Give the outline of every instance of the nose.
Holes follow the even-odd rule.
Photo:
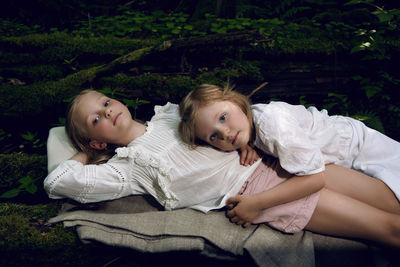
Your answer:
[[[112,111],[113,110],[109,107],[108,106],[105,110],[105,113],[106,117],[111,117]]]
[[[230,138],[230,131],[228,127],[223,127],[225,128],[221,129],[221,138],[224,140],[229,140]]]

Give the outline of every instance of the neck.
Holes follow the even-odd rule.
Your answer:
[[[138,121],[132,120],[132,122],[125,139],[123,143],[123,145],[127,145],[134,140],[139,137],[143,135],[146,131],[146,126]]]

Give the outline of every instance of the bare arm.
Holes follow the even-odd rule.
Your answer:
[[[316,174],[303,176],[295,176],[276,186],[266,191],[252,195],[240,195],[232,197],[227,200],[227,205],[235,205],[233,208],[227,211],[227,216],[230,217],[231,221],[239,225],[248,226],[257,216],[261,210],[276,206],[282,204],[297,200],[321,190],[325,185],[324,171]]]

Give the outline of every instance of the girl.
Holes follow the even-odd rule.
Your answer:
[[[119,102],[92,90],[85,90],[73,100],[69,112],[67,130],[71,140],[81,152],[61,164],[47,176],[44,182],[45,189],[51,198],[61,198],[68,197],[83,203],[115,199],[134,194],[150,194],[167,209],[190,207],[205,212],[225,206],[227,199],[241,191],[245,193],[257,182],[268,182],[263,188],[269,190],[278,199],[284,185],[289,184],[297,178],[286,179],[291,176],[281,168],[276,160],[271,158],[263,162],[259,160],[247,167],[239,164],[239,155],[236,151],[227,153],[206,147],[191,150],[179,139],[178,128],[180,118],[177,105],[169,103],[161,107],[156,105],[154,117],[145,125],[132,120],[129,110]],[[276,200],[273,204],[278,206],[264,210],[268,213],[268,224],[282,231],[295,232],[305,228],[314,231],[342,236],[365,238],[394,246],[400,247],[400,216],[394,212],[400,212],[398,206],[392,205],[395,200],[389,189],[371,178],[351,170],[332,165],[328,167],[320,177],[324,177],[329,185],[334,180],[336,188],[326,188],[319,192],[300,197],[295,201],[283,204]],[[356,193],[347,181],[359,181],[366,189],[374,188],[375,192],[367,199],[363,195],[359,196],[373,202],[368,204],[357,200],[351,195]],[[88,164],[88,160],[99,160],[94,152],[106,152],[112,145],[118,147],[114,156],[102,164]],[[342,195],[347,189],[349,197]],[[380,202],[374,203],[379,196]],[[337,202],[331,206],[332,201]],[[105,160],[103,155],[100,160]]]
[[[378,208],[384,208],[376,204],[382,201],[378,193],[373,196],[375,188],[366,186],[370,179],[349,180],[339,182],[347,182],[349,186],[341,185],[337,187],[336,181],[319,182],[312,182],[320,180],[326,165],[332,163],[359,170],[378,179],[373,182],[386,189],[386,193],[380,196],[387,196],[391,199],[387,204],[392,207],[390,211],[398,213],[399,208],[400,184],[400,144],[376,131],[366,127],[363,123],[347,117],[337,116],[328,117],[326,110],[320,112],[314,107],[306,109],[302,106],[295,106],[280,102],[250,106],[248,98],[228,88],[223,89],[213,85],[204,84],[189,93],[182,101],[180,105],[180,112],[182,119],[179,128],[182,139],[193,148],[199,145],[210,145],[224,151],[232,151],[252,143],[264,152],[279,159],[280,164],[287,172],[298,175],[285,183],[285,189],[278,194],[273,195],[271,190],[249,196],[238,196],[228,199],[227,204],[237,205],[227,212],[232,221],[245,226],[260,219],[261,211],[274,206],[274,201],[284,203],[305,195],[316,192],[325,187],[334,190]],[[350,206],[344,208],[350,213]],[[257,192],[264,191],[260,187]],[[352,190],[350,185],[355,186]]]

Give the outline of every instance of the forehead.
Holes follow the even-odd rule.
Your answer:
[[[76,104],[75,109],[73,114],[77,121],[82,122],[82,120],[86,120],[87,116],[88,116],[92,113],[96,112],[97,107],[104,95],[101,94],[96,92],[90,92],[88,93],[83,95],[78,98]]]
[[[228,101],[218,101],[220,102],[215,102],[205,106],[200,107],[198,111],[195,116],[195,130],[198,137],[202,139],[206,138],[207,133],[214,130],[215,125],[219,122],[219,117],[223,112],[228,111],[231,107],[231,103]]]

